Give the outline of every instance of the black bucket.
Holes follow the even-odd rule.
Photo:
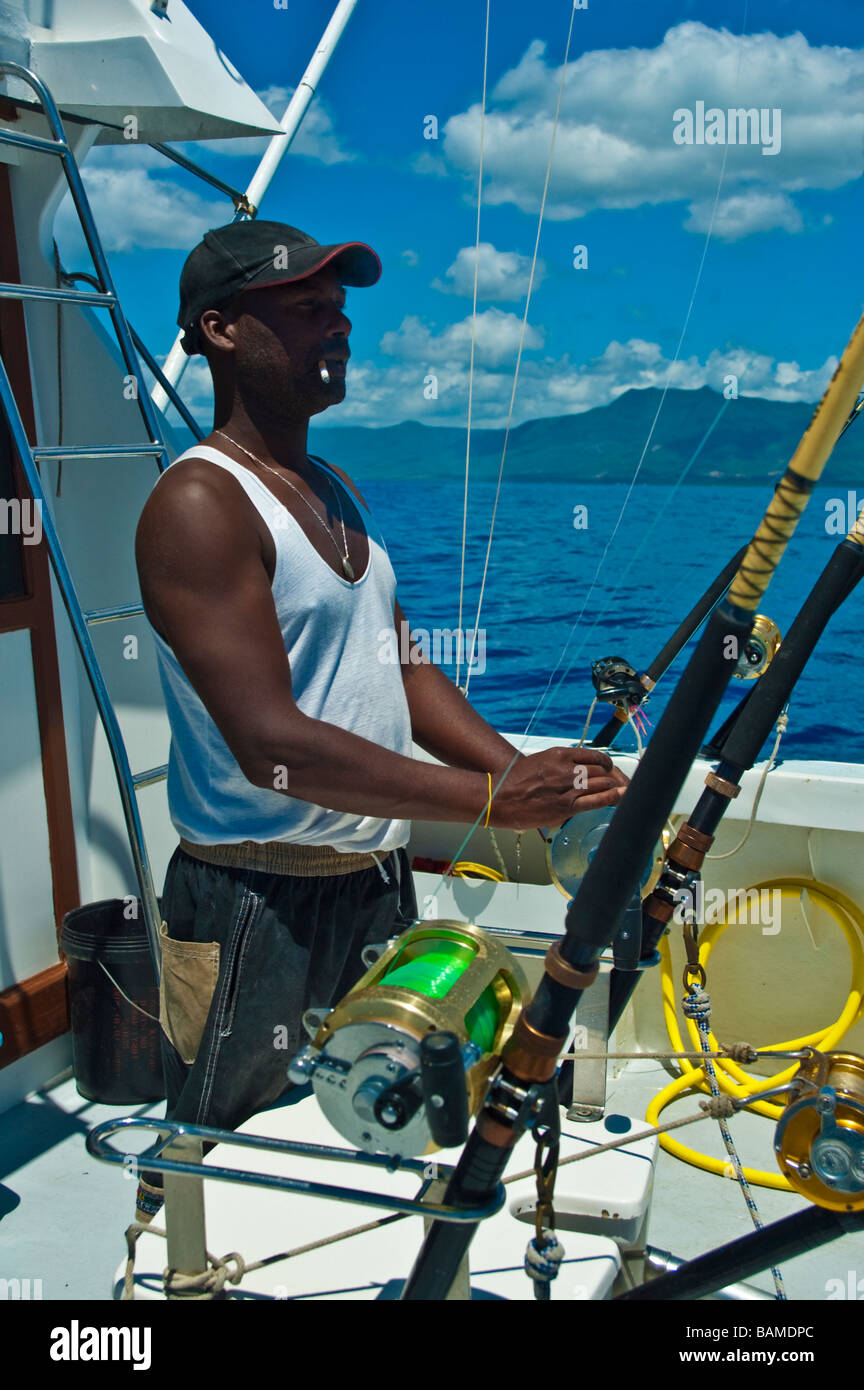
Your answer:
[[[59,946],[67,958],[74,1073],[78,1091],[85,1099],[110,1104],[127,1104],[158,1101],[165,1098],[159,1022],[159,993],[140,902],[129,898],[106,900],[78,907],[64,916]]]

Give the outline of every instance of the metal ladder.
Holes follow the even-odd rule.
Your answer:
[[[161,474],[170,463],[153,403],[147,391],[138,391],[137,398],[148,441],[126,445],[34,447],[29,442],[4,363],[0,357],[0,401],[16,451],[40,515],[51,563],[97,706],[115,770],[151,954],[158,979],[160,975],[160,914],[137,802],[137,791],[167,777],[167,764],[132,774],[120,728],[88,630],[92,625],[143,614],[142,604],[128,604],[88,611],[83,610],[45,496],[37,466],[38,461],[65,458],[154,457]],[[0,283],[0,298],[71,303],[108,309],[127,373],[139,382],[143,377],[133,335],[119,302],[74,154],[69,146],[59,112],[47,87],[33,72],[11,61],[0,62],[0,76],[20,79],[36,93],[53,138],[0,129],[0,143],[59,157],[97,276],[81,275],[66,279],[85,279],[94,286],[93,290]],[[162,376],[149,354],[144,354],[149,366]],[[174,404],[183,409],[172,388]],[[192,419],[182,410],[188,424]]]

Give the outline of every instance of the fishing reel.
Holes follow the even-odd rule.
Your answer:
[[[617,704],[625,703],[630,706],[639,705],[646,699],[650,687],[646,687],[638,673],[623,657],[611,656],[592,663],[591,671],[592,679],[597,699],[608,703]]]
[[[546,863],[551,880],[562,894],[570,900],[574,897],[615,811],[615,806],[575,814],[553,834],[542,832],[546,841]],[[660,876],[672,835],[668,826],[664,831],[651,859],[644,869],[640,881],[640,901],[651,893]],[[628,934],[620,941],[613,942],[613,952],[629,954],[635,946],[635,955],[638,960],[639,950],[633,938],[636,934],[634,921],[632,937]],[[621,968],[634,968],[626,966],[622,959]],[[639,915],[641,939],[641,908]]]
[[[358,1149],[406,1158],[459,1144],[467,1137],[468,1121],[480,1108],[500,1055],[528,998],[527,981],[510,951],[474,925],[442,919],[411,928],[385,949],[355,986],[324,1018],[310,1010],[303,1020],[314,1040],[293,1059],[288,1075],[297,1085],[311,1081],[321,1109],[334,1128]]]
[[[794,1189],[818,1205],[837,1211],[853,1212],[864,1211],[864,1058],[850,1053],[835,1052],[823,1054],[813,1051],[801,1064],[784,1113],[777,1125],[774,1144],[779,1167]]]
[[[753,629],[739,656],[733,675],[736,679],[753,680],[761,676],[770,664],[781,644],[781,634],[776,624],[764,614],[756,614]]]

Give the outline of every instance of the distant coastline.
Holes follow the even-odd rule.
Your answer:
[[[745,396],[726,402],[720,394],[706,387],[695,390],[669,389],[639,472],[639,483],[669,486],[687,469],[685,483],[703,486],[763,486],[780,478],[813,414],[814,404],[781,402]],[[528,421],[510,431],[504,470],[505,482],[628,484],[633,478],[663,394],[657,388],[627,391],[610,404],[580,413]],[[427,425],[413,419],[393,426],[330,426],[311,423],[309,449],[361,479],[372,481],[457,481],[464,476],[466,427]],[[864,423],[851,427],[829,463],[824,482],[836,487],[854,487],[864,475]],[[473,427],[471,439],[471,478],[477,482],[497,480],[505,430]],[[194,441],[189,430],[176,431],[185,449]]]

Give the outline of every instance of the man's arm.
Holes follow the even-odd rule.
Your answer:
[[[327,722],[305,716],[293,699],[290,667],[274,604],[254,508],[236,478],[200,460],[188,459],[170,469],[151,494],[139,524],[136,547],[143,602],[149,618],[165,638],[249,782],[337,811],[384,818],[471,822],[486,809],[489,782],[483,772],[429,764],[398,754]],[[519,761],[494,799],[490,824],[501,826],[558,825],[575,811],[617,802],[621,793],[607,754],[559,747]],[[575,761],[587,764],[588,785],[574,791],[573,772]]]
[[[402,674],[414,740],[421,748],[451,767],[499,774],[522,758],[521,754],[475,711],[455,684],[426,657],[418,662],[410,662],[411,644],[400,637],[398,649],[410,657],[402,666]],[[408,622],[397,600],[394,612],[394,623],[398,634],[409,631]]]

